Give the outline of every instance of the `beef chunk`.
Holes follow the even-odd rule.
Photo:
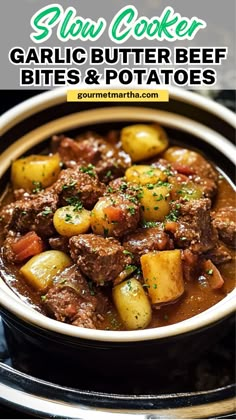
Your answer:
[[[98,145],[95,141],[94,135],[93,137],[91,133],[91,138],[85,138],[81,141],[76,141],[68,137],[62,136],[64,135],[58,136],[53,136],[52,141],[52,147],[55,151],[56,148],[60,156],[63,163],[68,167],[75,167],[77,163],[77,165],[82,165],[95,164],[100,158],[100,154],[99,150]]]
[[[202,178],[206,178],[211,179],[217,183],[218,179],[218,175],[216,171],[213,167],[205,158],[198,154],[197,158],[195,160],[192,164],[192,166],[190,166],[196,174]]]
[[[222,264],[230,261],[232,258],[229,252],[229,251],[224,245],[219,242],[220,243],[217,243],[215,247],[205,254],[205,256],[208,260],[209,259],[216,265]]]
[[[202,177],[198,175],[194,175],[189,177],[197,186],[199,186],[202,191],[204,197],[212,199],[216,194],[217,193],[217,189],[218,187],[217,182],[215,179],[207,178]]]
[[[68,167],[74,167],[77,165],[86,165],[91,164],[95,166],[95,170],[99,178],[103,182],[109,182],[110,180],[123,175],[128,166],[130,166],[131,162],[130,157],[125,153],[114,146],[95,133],[91,132],[88,132],[83,135],[78,137],[74,140],[63,136],[55,137],[53,138],[53,142],[58,144],[58,151],[64,164]]]
[[[130,196],[129,194],[118,194],[112,194],[109,196],[112,204],[104,209],[105,214],[104,215],[109,223],[113,225],[111,236],[119,238],[123,236],[127,233],[134,231],[137,227],[140,220],[140,205],[134,196]],[[98,203],[100,203],[107,198],[101,198]]]
[[[12,244],[20,238],[20,234],[12,231],[9,231],[3,245],[2,249],[4,257],[8,262],[12,262],[15,263],[16,257],[16,256],[12,249]]]
[[[96,283],[101,285],[106,282],[114,280],[127,264],[130,264],[131,258],[124,254],[124,249],[116,239],[112,238],[104,238],[100,236],[92,234],[83,234],[70,238],[69,242],[71,257],[78,265],[83,274],[87,276]]]
[[[8,229],[23,233],[34,231],[41,237],[48,237],[53,235],[55,231],[53,224],[53,213],[57,210],[58,198],[56,194],[49,190],[32,196],[31,199],[26,198],[12,203],[3,208],[2,213]]]
[[[217,229],[220,239],[226,244],[231,247],[234,248],[236,247],[236,210],[234,207],[230,206],[217,210],[219,211],[213,212],[212,211],[211,217],[212,215],[213,223],[214,227]]]
[[[195,164],[192,166],[187,166],[181,165],[177,163],[171,163],[164,159],[160,159],[152,165],[158,168],[165,172],[168,176],[168,182],[175,184],[176,182],[181,183],[191,181],[202,189],[203,196],[207,198],[213,198],[217,192],[218,184],[218,177],[215,171],[209,163],[203,158],[199,154],[199,161],[197,160],[199,163],[199,168],[197,164]]]
[[[11,203],[6,205],[1,209],[0,214],[0,225],[2,231],[6,225],[7,229],[8,227],[10,222],[11,222],[15,207],[15,202],[13,202]]]
[[[184,279],[188,281],[192,281],[197,279],[201,272],[201,262],[198,254],[194,254],[188,249],[184,249],[186,250],[183,250],[181,255]]]
[[[180,159],[178,159],[178,152],[176,155],[177,160],[173,163],[171,162],[173,168],[179,172],[188,175],[195,174],[202,178],[206,178],[211,179],[217,182],[218,178],[218,174],[211,164],[200,154],[190,150],[177,147],[175,153],[179,149],[180,155]],[[184,161],[183,156],[185,152],[188,157],[188,165],[183,165]],[[184,171],[180,168],[185,168]]]
[[[55,237],[49,238],[49,244],[52,249],[57,250],[64,251],[62,252],[68,253],[69,239],[70,238],[66,237],[58,236],[60,237]]]
[[[217,191],[218,181],[218,175],[216,171],[208,161],[203,157],[199,154],[193,152],[192,161],[191,165],[183,165],[178,162],[169,162],[164,159],[160,159],[153,164],[159,168],[167,174],[169,182],[176,182],[179,175],[178,174],[185,176],[186,183],[189,180],[195,183],[202,190],[204,197],[213,198]],[[181,182],[185,181],[183,178]]]
[[[113,179],[118,177],[124,175],[125,170],[131,165],[131,160],[130,156],[123,151],[120,147],[119,143],[114,144],[114,141],[110,142],[107,141],[102,137],[95,133],[91,132],[87,132],[82,136],[77,137],[76,140],[80,145],[80,147],[92,147],[96,152],[96,156],[93,161],[94,166],[100,180],[106,183]]]
[[[52,316],[58,321],[70,323],[74,325],[82,327],[87,328],[95,329],[95,323],[93,318],[95,318],[94,309],[93,305],[89,302],[83,301],[78,294],[73,288],[66,286],[53,286],[49,291],[46,296],[46,300],[45,305],[48,315]]]
[[[215,246],[217,239],[217,233],[211,222],[210,212],[211,202],[209,199],[205,198],[204,199],[185,201],[181,199],[171,203],[171,211],[170,216],[174,215],[176,219],[175,223],[175,229],[172,230],[174,237],[175,244],[181,248],[188,248],[195,253],[202,253],[211,249]],[[168,222],[165,227],[168,231]]]
[[[161,227],[154,227],[152,228],[143,228],[138,229],[133,233],[126,236],[123,243],[124,248],[133,254],[135,263],[138,263],[141,256],[149,252],[157,250],[164,250],[173,249],[173,242],[167,233],[165,233]]]
[[[25,196],[21,199],[6,206],[2,209],[0,216],[2,219],[2,224],[5,224],[7,228],[21,233],[25,233],[29,231],[34,231],[41,237],[51,237],[55,232],[53,224],[53,214],[59,206],[74,204],[80,200],[86,209],[91,209],[97,201],[104,193],[106,189],[105,185],[100,183],[95,173],[92,172],[91,177],[88,173],[84,173],[78,168],[75,169],[68,169],[61,171],[58,180],[51,186],[45,190],[37,194],[33,194]]]
[[[90,174],[82,172],[80,168],[73,169],[69,168],[60,172],[58,180],[50,188],[54,193],[58,194],[59,198],[59,204],[62,206],[70,204],[73,204],[73,199],[77,198],[81,201],[85,208],[89,209],[93,208],[99,197],[101,197],[104,193],[106,188],[105,185],[100,182],[99,181],[96,175],[93,171]]]
[[[29,199],[33,199],[32,194],[31,194],[23,189],[24,188],[19,188],[21,189],[14,190],[13,195],[14,193],[14,199],[16,200]]]
[[[45,297],[44,306],[48,315],[62,322],[65,322],[82,327],[89,328],[96,328],[95,323],[96,317],[95,312],[97,304],[97,300],[96,297],[91,295],[88,284],[76,266],[68,267],[56,280],[54,285],[50,288]]]
[[[163,172],[166,173],[167,176],[173,176],[177,174],[176,168],[175,170],[173,166],[169,161],[165,160],[167,159],[160,158],[157,160],[153,160],[150,162],[152,166],[159,169]]]
[[[108,151],[106,155],[103,155],[103,158],[96,164],[95,169],[100,181],[107,183],[116,178],[123,176],[127,168],[130,166],[131,162],[129,157],[126,153],[122,151],[117,151],[114,147],[112,151]]]
[[[115,179],[110,182],[107,188],[107,193],[122,193],[127,195],[125,196],[129,196],[134,197],[138,200],[138,196],[141,191],[142,193],[142,186],[138,184],[127,182],[124,177],[120,177]],[[134,202],[133,198],[132,199]]]
[[[11,263],[21,263],[26,260],[44,251],[44,244],[41,238],[33,231],[29,232],[22,236],[18,233],[12,232],[14,231],[9,231],[5,240],[2,248],[3,254],[6,260]]]

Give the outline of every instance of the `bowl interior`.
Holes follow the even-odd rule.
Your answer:
[[[0,177],[4,181],[12,161],[32,150],[42,150],[45,141],[55,134],[77,132],[81,130],[94,128],[101,132],[110,128],[124,125],[128,122],[157,122],[166,128],[172,138],[177,142],[185,143],[187,147],[199,149],[208,156],[229,175],[234,173],[235,150],[232,144],[220,134],[209,128],[191,119],[170,112],[138,107],[116,107],[114,108],[102,108],[83,111],[55,119],[31,131],[19,138],[3,152],[0,158]],[[20,318],[30,323],[59,333],[93,340],[122,342],[131,341],[141,341],[162,338],[182,334],[200,328],[205,327],[229,315],[235,308],[236,290],[232,291],[221,301],[207,310],[191,318],[173,325],[139,331],[108,331],[90,330],[61,323],[46,317],[37,312],[18,298],[12,290],[1,279],[0,284],[0,303]]]

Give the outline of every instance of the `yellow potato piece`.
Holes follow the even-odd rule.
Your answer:
[[[121,138],[122,146],[125,152],[129,154],[133,162],[136,162],[153,157],[158,154],[164,151],[168,146],[168,139],[166,134],[164,130],[157,124],[150,125],[140,124],[128,126],[121,130]]]
[[[179,199],[181,197],[189,201],[190,200],[194,200],[199,199],[201,198],[203,194],[200,186],[195,186],[197,185],[190,181],[184,183],[172,182],[172,184],[171,197],[175,200]]]
[[[159,181],[166,181],[167,177],[165,173],[159,169],[151,166],[149,165],[134,165],[132,166],[126,170],[125,175],[127,181],[143,185],[150,183],[156,183]]]
[[[168,250],[170,251],[152,252],[141,256],[141,266],[145,283],[147,286],[148,293],[152,303],[157,305],[174,301],[182,295],[184,291],[184,284],[182,267],[181,254],[180,250]]]
[[[142,191],[142,195],[140,199],[141,206],[141,210],[142,218],[146,221],[163,221],[166,215],[168,215],[170,211],[170,189],[166,186],[160,186],[151,185],[147,186],[143,186]]]
[[[57,179],[60,171],[60,158],[58,153],[57,154],[45,156],[41,155],[33,155],[23,158],[17,160],[12,164],[11,171],[11,178],[13,185],[14,189],[21,188],[30,191],[34,190],[38,186],[44,188],[49,186],[54,183]]]
[[[170,162],[176,162],[183,165],[191,166],[197,164],[199,159],[202,160],[202,157],[196,152],[186,149],[175,146],[169,148],[168,149],[164,154],[164,159],[168,160]]]
[[[108,197],[103,197],[98,200],[98,201],[93,209],[91,213],[91,227],[94,233],[99,235],[108,236],[112,236],[113,231],[116,225],[114,223],[110,223],[104,212],[104,209],[108,207],[113,205],[113,200]]]
[[[54,226],[57,231],[60,235],[69,237],[83,233],[87,232],[90,227],[91,217],[91,212],[85,209],[77,210],[75,206],[65,206],[56,210],[53,219]]]
[[[45,291],[52,283],[54,278],[67,267],[72,264],[72,262],[68,255],[63,252],[55,250],[50,250],[39,254],[31,258],[25,265],[21,267],[20,272],[24,277],[28,284],[38,291]]]
[[[151,306],[148,298],[143,289],[142,285],[136,279],[132,278],[121,283],[113,288],[113,299],[118,312],[126,328],[130,330],[142,329],[148,326],[151,320],[152,314]]]

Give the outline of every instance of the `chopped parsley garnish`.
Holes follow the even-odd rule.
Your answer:
[[[129,213],[132,215],[136,214],[135,213],[135,208],[133,206],[129,206],[128,209]]]
[[[65,222],[71,222],[72,216],[70,214],[66,214],[65,217]]]
[[[104,229],[104,236],[107,237],[109,232],[109,229],[105,228]]]
[[[44,303],[46,300],[47,296],[45,295],[41,295],[41,299]]]
[[[75,186],[77,182],[76,181],[72,181],[68,184],[64,184],[62,187],[63,190],[70,189],[70,188],[74,188],[74,186]]]
[[[139,199],[143,198],[144,193],[142,192],[144,191],[140,191],[137,195],[138,200]]]
[[[107,192],[109,193],[113,193],[115,190],[110,186],[107,187]]]
[[[153,176],[154,174],[154,168],[152,168],[146,172],[144,173],[150,176]]]
[[[129,256],[133,257],[133,255],[130,251],[126,250],[123,250],[123,254],[126,255],[131,255]]]
[[[210,269],[206,271],[206,274],[211,275],[213,274],[213,269]]]
[[[166,169],[162,171],[168,176],[174,176],[174,174],[172,170],[171,169],[171,165],[167,165]]]
[[[133,271],[137,270],[138,267],[135,265],[126,265],[125,270],[128,271]]]
[[[38,181],[32,181],[33,186],[36,187],[32,190],[32,194],[33,193],[35,194],[40,192],[40,190],[41,192],[43,188],[42,187],[42,183]]]
[[[65,277],[63,280],[62,278],[59,282],[59,284],[65,284],[67,280]]]
[[[128,187],[128,184],[126,182],[121,182],[123,183],[119,186],[119,190],[121,191],[125,191]]]
[[[171,184],[169,182],[165,182],[160,180],[156,183],[156,186],[165,186],[169,188],[171,188]]]
[[[131,202],[135,204],[137,204],[137,198],[136,197],[129,194],[124,194],[124,197]]]
[[[46,216],[52,213],[52,211],[49,207],[45,207],[45,210],[42,211],[42,215],[45,216]]]
[[[89,163],[87,167],[83,166],[80,167],[80,171],[84,173],[86,173],[91,177],[95,178],[96,177],[96,173],[94,169],[95,168],[94,165],[90,164]]]
[[[154,189],[154,184],[150,183],[148,184],[146,184],[147,189],[152,190],[150,189]]]
[[[128,280],[127,283],[129,291],[133,290],[132,289],[132,285],[130,280]]]
[[[162,195],[161,193],[157,199],[156,197],[156,201],[160,201],[164,199],[163,193]]]
[[[74,207],[74,211],[81,211],[83,209],[83,205],[78,196],[71,196],[73,197],[66,198],[66,202],[70,205]]]
[[[112,175],[112,171],[110,170],[108,170],[105,176],[106,178],[110,178]]]
[[[158,226],[158,222],[149,221],[145,221],[145,219],[142,224],[142,227],[147,228],[157,227]]]
[[[172,210],[165,218],[166,221],[171,221],[176,222],[178,219],[179,214],[178,209],[177,207],[176,209]]]
[[[88,281],[88,285],[90,294],[91,296],[95,296],[96,294],[95,290],[94,290],[92,281]]]
[[[82,201],[78,202],[78,203],[74,205],[74,211],[79,211],[83,210],[84,207],[82,203],[80,202]]]

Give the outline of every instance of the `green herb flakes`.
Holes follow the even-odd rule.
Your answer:
[[[86,173],[91,177],[95,178],[96,177],[96,173],[94,169],[95,169],[94,165],[90,164],[89,163],[87,167],[83,166],[80,167],[80,171],[84,173]]]

